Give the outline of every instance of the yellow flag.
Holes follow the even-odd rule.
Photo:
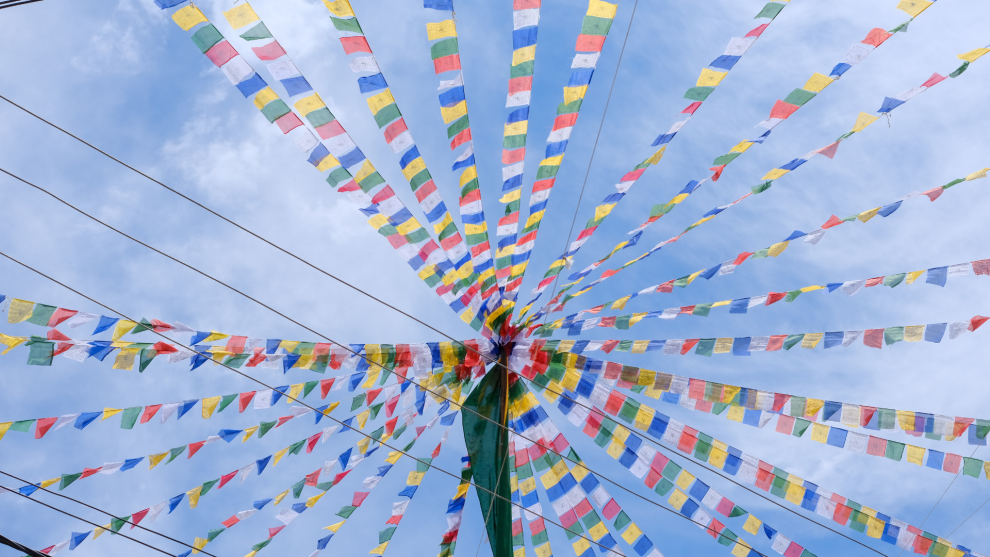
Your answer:
[[[97,527],[94,531],[93,538],[94,540],[104,533],[105,532],[110,530],[111,526],[112,525],[108,523],[108,524],[102,527]]]
[[[8,322],[12,324],[25,321],[32,316],[35,303],[33,302],[17,299],[12,299],[8,311]]]
[[[196,6],[190,4],[174,13],[172,17],[175,22],[184,30],[187,31],[199,23],[208,22],[207,18],[203,14]]]
[[[136,356],[137,356],[141,349],[139,348],[122,348],[116,357],[112,369],[129,370],[133,370]]]
[[[879,207],[860,213],[857,217],[857,219],[864,223],[865,223],[871,219],[877,214],[881,207]]]
[[[779,168],[775,168],[762,177],[761,180],[775,180],[788,173],[790,171],[785,169]]]
[[[972,63],[976,61],[977,59],[990,52],[990,48],[980,48],[961,54],[957,55],[958,58]]]
[[[253,102],[256,107],[261,110],[269,103],[278,99],[278,95],[269,87],[265,87],[255,95]]]
[[[249,428],[247,428],[244,432],[245,434],[243,438],[242,443],[247,441],[259,428],[259,426],[253,426]]]
[[[50,486],[60,482],[61,478],[59,477],[60,478],[55,478],[43,481],[41,484],[41,488],[46,488]]]
[[[933,2],[928,0],[901,0],[896,6],[896,8],[902,10],[913,18],[917,16],[933,4]]]
[[[727,74],[727,72],[720,72],[712,70],[708,68],[704,68],[701,73],[696,83],[696,85],[700,87],[705,86],[717,86],[720,82]]]
[[[390,542],[385,542],[372,549],[369,554],[379,555],[383,555],[389,543]]]
[[[6,422],[4,423],[0,423],[0,440],[1,440],[9,429],[12,424],[12,422]]]
[[[275,453],[273,460],[273,466],[278,464],[278,463],[285,455],[288,452],[289,448],[287,447]]]
[[[217,396],[202,399],[202,417],[206,419],[210,418],[215,409],[223,397]]]
[[[105,408],[103,414],[102,421],[123,411],[122,409]]]
[[[861,112],[858,116],[854,126],[851,131],[853,132],[857,132],[861,131],[871,124],[880,117]]]
[[[244,3],[228,11],[224,12],[224,16],[234,29],[239,29],[251,23],[260,19],[248,3]]]
[[[577,100],[584,98],[588,87],[586,84],[581,86],[573,87],[567,87],[563,88],[564,96],[564,103],[569,104]]]
[[[762,521],[761,521],[751,514],[750,514],[745,523],[743,529],[747,532],[754,535],[758,534]]]
[[[323,528],[335,533],[339,530],[339,529],[344,523],[346,521],[342,521],[335,524],[334,524]]]
[[[288,489],[276,496],[275,500],[274,501],[274,505],[277,505],[288,495],[289,491]]]
[[[833,82],[833,79],[820,73],[815,73],[807,82],[803,88],[808,91],[816,93],[820,92],[826,87]]]
[[[112,336],[112,340],[115,341],[119,340],[123,335],[131,331],[137,324],[136,322],[124,319],[120,319],[116,324],[114,332]]]
[[[338,17],[354,17],[354,13],[348,0],[324,0],[324,3],[331,13]]]
[[[311,508],[324,496],[326,492],[322,492],[317,495],[308,498],[306,504],[307,508]]]
[[[590,0],[587,14],[588,16],[599,17],[609,19],[614,19],[617,9],[617,4],[613,4],[599,0]]]
[[[195,537],[193,546],[194,548],[192,551],[193,554],[198,554],[203,547],[207,544],[209,540],[207,538],[203,538]]]
[[[457,37],[456,25],[453,20],[446,20],[438,23],[429,23],[426,25],[428,38],[431,41],[447,37]]]
[[[185,492],[189,499],[189,505],[191,509],[196,509],[200,497],[202,489],[202,485]]]
[[[642,532],[634,522],[631,522],[627,528],[622,534],[623,539],[632,545],[642,534]],[[686,495],[675,490],[675,494],[678,494],[686,500]],[[683,500],[680,505],[672,504],[679,509],[683,504]]]
[[[25,337],[16,337],[10,336],[0,333],[0,343],[8,347],[1,352],[0,351],[0,355],[4,355],[14,348],[27,341],[28,339]]]
[[[149,456],[149,470],[152,469],[160,463],[169,453],[168,451],[165,452]]]
[[[734,557],[747,557],[751,550],[750,546],[746,542],[742,540],[737,540],[731,552]]]
[[[394,99],[389,90],[387,89],[383,92],[368,98],[367,103],[373,114],[376,114],[385,107],[394,103]]]
[[[774,244],[770,246],[767,253],[768,257],[776,257],[781,253],[788,247],[789,243],[788,241],[785,241]]]
[[[370,410],[365,410],[356,417],[360,429],[364,428],[370,415]]]
[[[317,110],[326,106],[318,94],[315,93],[294,103],[294,105],[299,112],[304,116],[310,112]]]
[[[808,349],[814,349],[819,343],[823,337],[824,333],[818,332],[820,333],[806,333],[802,341],[801,346]]]

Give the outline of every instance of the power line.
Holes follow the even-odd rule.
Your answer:
[[[133,320],[132,318],[121,312],[93,298],[88,296],[77,290],[1,251],[0,255],[75,293],[108,310],[115,313],[128,320]],[[260,380],[237,369],[231,367],[221,361],[215,360],[212,356],[200,352],[191,347],[174,340],[157,331],[151,331],[155,334],[187,350],[200,355],[260,385],[269,389],[273,389],[273,387]],[[366,438],[379,443],[380,445],[406,456],[416,461],[416,462],[438,470],[447,475],[460,481],[462,478],[458,475],[450,472],[433,464],[429,461],[424,461],[413,456],[407,452],[379,440],[373,438],[371,435],[359,430],[354,430],[360,435]],[[492,491],[478,485],[473,482],[468,482],[477,489],[488,493],[495,497],[502,499],[519,508],[525,510],[523,506],[514,502],[507,498],[503,497]],[[322,413],[304,401],[297,398],[286,395],[287,399],[292,400],[306,407],[315,412]],[[612,553],[621,554],[583,535],[576,535]],[[570,531],[561,524],[549,518],[542,515],[537,515],[545,521],[566,530]],[[505,426],[494,421],[476,412],[472,411],[476,415],[508,430]],[[323,414],[330,420],[340,425],[347,425],[331,416]],[[382,368],[394,374],[394,370],[375,364]],[[679,516],[684,516],[672,510],[660,507]],[[367,359],[351,349],[350,352]],[[417,382],[405,379],[411,383],[419,386]],[[424,388],[423,390],[433,393],[433,391]],[[450,401],[447,397],[440,398]],[[26,497],[18,492],[15,492],[19,495]],[[43,504],[39,501],[34,501]],[[683,518],[690,520],[686,517]]]
[[[38,488],[46,492],[71,501],[111,517],[116,520],[121,520],[121,518],[104,510],[74,498],[65,495],[59,492],[52,491],[44,487]],[[179,540],[132,522],[126,519],[123,524],[131,524],[132,528],[136,527],[153,534],[192,549],[195,549],[195,547]],[[4,471],[0,469],[0,474],[30,485],[29,481]],[[204,550],[199,551],[211,557],[216,556]],[[18,494],[36,501],[28,495],[21,494],[18,490]]]
[[[331,273],[232,220],[203,204],[173,188],[72,133],[5,97],[0,94],[0,98],[4,101],[98,152],[110,159],[213,215],[268,245],[326,276],[383,305],[409,318],[452,341],[458,342],[452,337],[410,314]]]
[[[395,373],[392,369],[382,366],[344,345],[339,343],[277,310],[255,298],[216,278],[198,269],[123,232],[78,208],[54,194],[4,169],[0,168],[0,172],[4,173],[28,185],[49,196],[86,217],[151,250],[233,291],[265,308],[310,332],[315,335],[335,344],[381,368],[386,370],[390,373]],[[92,298],[87,296],[48,276],[7,255],[0,252],[0,254],[32,270],[95,303],[122,315],[119,311],[114,310]],[[610,483],[629,493],[634,495],[659,507],[666,509],[657,503],[638,494],[632,491],[604,475],[595,473]],[[840,533],[799,514],[788,508],[787,510],[815,524],[817,524],[859,544],[869,547]],[[444,399],[450,401],[450,399],[441,395],[430,389],[424,389],[418,382],[410,381],[420,388]],[[572,462],[575,462],[555,450],[544,446],[531,439],[526,439],[532,442],[538,444],[542,447],[551,451]],[[500,427],[507,429],[505,426],[487,417],[472,411],[474,413],[480,417]],[[500,363],[492,360],[483,354],[482,357],[487,360],[509,371],[507,367]],[[750,490],[754,493],[783,508],[787,509],[776,502],[769,499],[754,491]],[[156,332],[154,333],[168,340],[172,340]],[[561,395],[570,400],[574,400],[566,395]],[[581,403],[574,401],[577,405]],[[243,375],[243,372],[237,372]],[[184,346],[177,342],[180,346]],[[202,354],[205,357],[211,358]],[[661,448],[666,451],[666,448]]]
[[[42,1],[40,0],[25,0],[21,1],[15,0],[8,0],[5,2],[0,3],[0,9],[10,8],[17,7],[23,5]]]
[[[4,490],[17,495],[66,515],[70,516],[95,527],[102,527],[99,524],[89,521],[78,516],[53,506],[27,496],[15,490],[0,485],[0,489]],[[117,532],[116,534],[161,553],[175,557],[173,554],[151,545],[121,533]]]

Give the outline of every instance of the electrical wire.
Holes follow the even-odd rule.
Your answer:
[[[27,0],[19,1],[13,0],[13,1],[9,0],[6,2],[0,3],[0,9],[12,8],[28,4],[43,1],[41,0]]]
[[[122,518],[94,506],[74,498],[65,495],[59,492],[52,491],[44,487],[39,487],[39,489],[53,495],[69,500],[117,520]],[[196,549],[193,546],[179,540],[127,520],[123,524],[131,524],[132,529],[136,527],[153,534],[192,549]],[[0,469],[0,474],[4,475],[29,485],[34,485],[29,481],[4,471]],[[204,550],[199,551],[211,557],[216,556]],[[20,494],[33,500],[29,495]]]
[[[1,489],[27,499],[33,502],[44,506],[69,516],[96,527],[103,527],[98,524],[87,520],[68,512],[53,506],[27,496],[17,491],[4,486],[0,485]],[[116,534],[124,538],[145,546],[161,553],[175,557],[174,555],[166,551],[121,533],[117,532]]]
[[[408,313],[314,264],[253,231],[222,215],[218,212],[173,188],[83,139],[9,99],[0,94],[0,98],[4,101],[85,145],[132,171],[244,232],[324,275],[381,304],[426,327],[452,341],[459,342],[449,335]]]
[[[100,306],[129,320],[134,320],[125,314],[87,295],[7,254],[0,250],[0,255],[21,266],[47,279]],[[270,389],[275,389],[263,381],[241,371],[213,358],[212,355],[202,353],[191,347],[174,340],[157,331],[152,330],[153,333],[170,342],[174,343],[184,349],[200,355],[231,371],[264,387]],[[378,443],[382,446],[406,456],[420,464],[426,465],[460,481],[461,476],[448,471],[433,464],[429,461],[419,459],[407,452],[379,440],[374,439],[371,435],[359,430],[354,430],[360,435]],[[502,499],[521,509],[526,509],[521,505],[490,490],[478,485],[473,482],[468,482],[477,489],[489,493],[494,497]],[[622,554],[607,547],[583,535],[577,535],[585,540],[621,557]],[[316,412],[321,412],[304,401],[297,398],[285,395],[287,399],[294,401]],[[563,525],[543,515],[537,515],[545,521],[561,528],[567,530]],[[325,415],[326,418],[340,425],[346,425],[341,421],[329,415]],[[472,411],[477,415],[505,429],[505,426],[477,413]],[[660,507],[680,516],[676,511]],[[378,365],[382,368],[394,373],[391,369]],[[411,383],[418,386],[416,382],[406,379]],[[18,495],[25,496],[17,491]],[[450,399],[440,397],[449,401]],[[352,350],[357,355],[361,356]]]
[[[333,344],[340,346],[346,350],[393,374],[394,370],[378,364],[374,362],[345,345],[339,343],[290,317],[255,298],[200,270],[125,233],[78,208],[54,194],[0,167],[0,172],[4,173],[23,183],[32,187],[56,200],[77,212],[115,232],[177,263],[231,290],[273,312],[287,320],[324,339]],[[4,253],[0,254],[56,282],[66,288],[116,313],[121,313],[108,307],[92,298],[84,295],[62,283],[52,278],[47,276]],[[754,491],[750,491],[781,507],[813,523],[821,526],[860,545],[866,546],[860,542],[842,534],[807,517],[805,517]],[[657,503],[632,491],[604,475],[595,473],[610,483],[632,494],[661,508],[667,509]],[[418,382],[410,381],[420,388],[446,400],[451,400],[431,390],[423,388]],[[484,419],[491,422],[499,427],[508,429],[504,425],[492,420],[486,416],[472,412]],[[492,360],[486,356],[482,356],[487,360],[509,371],[508,368],[499,362]],[[558,452],[541,444],[540,446],[545,448],[572,462],[574,462]],[[155,331],[155,333],[167,339],[164,335]],[[526,439],[534,443],[539,444],[534,440]],[[567,395],[561,395],[572,401]],[[185,346],[179,343],[172,341],[181,346]],[[205,357],[212,359],[208,356],[201,354]],[[661,450],[667,451],[666,447]],[[237,372],[243,375],[243,372]],[[573,401],[577,404],[581,403]]]

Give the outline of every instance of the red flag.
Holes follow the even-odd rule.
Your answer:
[[[321,399],[325,399],[328,393],[332,387],[334,382],[334,377],[329,379],[325,379],[320,381]]]
[[[150,509],[145,509],[135,513],[131,516],[130,521],[132,523],[130,529],[134,529],[134,527],[138,525],[148,513]]]
[[[36,423],[35,439],[39,439],[43,437],[55,423],[59,419],[56,417],[49,418],[38,419]]]
[[[189,459],[204,446],[206,442],[204,441],[188,444],[188,454],[187,459]]]
[[[243,412],[256,394],[256,391],[249,392],[239,393],[239,412],[243,413]]]
[[[80,477],[80,479],[86,478],[95,474],[101,471],[103,467],[99,467],[97,468],[85,468],[84,471]]]
[[[144,411],[141,416],[140,421],[141,424],[147,423],[157,412],[161,407],[161,403],[156,405],[150,405],[145,407]]]
[[[320,475],[323,469],[321,468],[305,476],[305,485],[310,486],[316,486],[318,482]]]
[[[55,327],[71,317],[77,314],[77,310],[73,310],[58,308],[54,312],[47,325],[49,327]]]
[[[281,530],[285,528],[285,525],[284,525],[273,528],[269,528],[269,539],[270,539],[280,532]]]
[[[319,440],[323,432],[320,432],[315,434],[308,439],[307,448],[307,454],[311,453]]]
[[[50,340],[63,341],[67,341],[72,340],[56,329],[50,329],[47,334],[47,339]]]
[[[221,480],[217,489],[221,488],[232,479],[237,475],[238,471],[235,471],[221,476]]]

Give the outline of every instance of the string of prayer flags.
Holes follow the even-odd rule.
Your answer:
[[[200,497],[211,491],[215,485],[219,491],[237,476],[241,485],[254,471],[258,476],[266,469],[274,455],[269,455],[223,476],[216,480],[211,480],[162,502],[123,518],[114,519],[110,524],[94,529],[94,540],[107,531],[118,533],[125,523],[131,522],[132,528],[143,521],[147,524],[152,523],[167,506],[169,515],[187,498],[191,509],[197,508]],[[284,499],[291,490],[297,499],[304,485],[314,486],[324,492],[345,477],[350,470],[337,475],[331,482],[317,483],[321,472],[323,476],[328,476],[333,467],[340,459],[336,459],[273,498],[262,499],[254,502],[252,509],[239,512],[224,521],[221,528],[211,530],[206,538],[195,538],[193,546],[198,551],[224,531],[251,516],[274,500],[276,505]],[[100,473],[107,474],[130,469],[140,462],[143,458],[129,460],[122,465],[118,463],[105,465]],[[316,434],[314,438],[325,442],[333,433],[346,432],[349,428],[333,425]],[[29,495],[39,487],[46,488],[60,480],[56,479],[20,488],[22,493]],[[351,461],[351,468],[375,450],[373,449],[365,455]],[[315,442],[311,437],[306,452],[311,452]],[[346,459],[343,459],[342,469],[347,467]],[[358,442],[358,447],[366,445],[363,440]],[[349,449],[343,454],[350,455],[353,449]],[[181,554],[187,557],[192,550]],[[321,492],[314,500],[322,496]]]
[[[504,216],[498,220],[496,233],[500,237],[496,254],[497,268],[497,279],[500,289],[504,289],[511,271],[513,252],[517,237],[528,131],[528,126],[540,14],[541,0],[513,0],[513,51],[511,61],[506,108],[510,110],[504,125],[502,151],[502,196],[499,201],[504,205]],[[576,59],[574,64],[593,66],[598,56],[597,52],[584,57],[580,63]]]
[[[556,176],[564,156],[570,136],[576,124],[583,100],[595,70],[597,58],[591,58],[600,53],[616,13],[617,5],[598,0],[590,0],[575,47],[575,60],[572,64],[572,72],[567,85],[564,89],[564,102],[558,106],[556,119],[547,140],[545,157],[539,164],[529,203],[528,218],[513,247],[508,281],[505,286],[504,307],[512,308],[530,258]],[[500,258],[496,255],[496,267],[500,268]],[[577,60],[588,61],[583,64]]]
[[[567,532],[576,525],[583,524],[588,528],[588,533],[603,552],[617,545],[602,517],[613,522],[614,531],[641,557],[656,557],[661,555],[655,546],[611,497],[593,474],[584,467],[576,453],[556,427],[530,391],[526,391],[514,407],[513,420],[510,425],[520,436],[514,436],[515,458],[528,466],[530,462],[542,473],[541,481],[551,502]],[[584,537],[572,542],[576,555],[582,555],[591,545]],[[569,459],[581,463],[574,466],[562,457],[566,450]],[[574,536],[567,534],[571,540],[582,532],[578,525]],[[545,447],[553,447],[552,452]]]
[[[521,346],[511,367],[520,369],[520,373],[541,385],[556,382],[613,410],[623,409],[631,420],[639,404],[631,400],[626,404],[626,396],[619,392],[608,393],[614,388],[643,392],[651,398],[688,408],[720,415],[728,409],[726,416],[730,420],[762,428],[773,418],[769,414],[787,415],[814,423],[837,422],[849,427],[891,431],[900,430],[914,437],[949,441],[965,437],[974,445],[983,444],[990,426],[990,420],[947,416],[909,410],[898,410],[754,389],[670,374],[555,350],[550,344],[537,341],[527,348]],[[545,375],[547,379],[537,379],[536,374]]]
[[[990,426],[990,420],[932,415],[920,412],[886,409],[762,391],[666,374],[610,362],[586,359],[581,373],[577,371],[578,358],[571,358],[565,374],[534,361],[521,372],[539,385],[552,385],[552,391],[571,390],[604,408],[605,412],[631,424],[635,420],[647,424],[655,411],[614,388],[643,391],[651,398],[690,409],[719,415],[726,411],[725,417],[732,421],[764,429],[777,415],[778,420],[774,430],[785,435],[803,437],[807,430],[812,440],[838,448],[899,461],[907,454],[907,462],[957,474],[963,462],[965,474],[979,478],[983,470],[990,472],[990,465],[981,460],[924,448],[851,431],[824,423],[834,421],[853,428],[862,427],[875,431],[900,429],[916,437],[924,435],[931,439],[966,437],[971,445],[984,445]],[[574,405],[572,401],[562,402],[563,405]],[[543,379],[536,379],[535,373],[540,373]],[[823,416],[818,424],[819,412]]]
[[[353,447],[349,448],[332,461],[328,461],[320,468],[305,477],[274,497],[256,501],[253,509],[239,512],[222,522],[223,528],[211,530],[208,538],[196,538],[197,542],[205,539],[204,544],[212,540],[220,533],[251,516],[258,510],[262,509],[268,502],[274,501],[276,506],[291,492],[294,499],[299,499],[305,487],[315,487],[320,492],[306,499],[305,503],[296,503],[288,509],[284,509],[275,517],[284,524],[269,531],[269,540],[303,512],[317,503],[329,489],[338,484],[355,469],[357,465],[377,450],[380,446],[371,447],[371,439],[381,440],[382,427],[370,433],[372,439],[362,437]],[[324,442],[329,435],[338,431],[345,432],[351,429],[347,424],[352,423],[352,418],[343,422],[346,426],[333,426],[329,434],[325,432],[322,435]],[[407,430],[404,426],[393,433],[389,431],[385,436],[391,435],[395,441]],[[307,446],[307,453],[311,452],[319,436],[313,436]],[[336,464],[340,464],[341,472],[330,476]],[[221,485],[233,477],[236,472],[226,475]],[[265,546],[267,542],[260,542],[254,552]],[[406,421],[407,425],[414,423],[411,415]],[[365,423],[359,423],[359,429],[364,429]],[[265,466],[258,461],[261,470]],[[244,472],[240,480],[244,481]],[[247,473],[252,470],[248,466]]]
[[[975,331],[990,318],[977,315],[969,319],[948,323],[936,323],[924,325],[897,326],[873,329],[809,333],[793,333],[768,336],[649,340],[604,340],[558,341],[558,351],[564,342],[570,343],[570,350],[579,353],[598,350],[608,353],[612,351],[637,353],[656,352],[666,355],[685,355],[693,350],[695,354],[709,357],[713,354],[730,354],[734,356],[748,356],[754,352],[773,352],[790,349],[799,345],[803,348],[813,349],[821,345],[826,349],[842,346],[847,347],[857,343],[877,349],[903,341],[940,343],[947,333],[950,340],[954,340],[967,333]],[[620,321],[616,318],[615,328],[629,328],[644,317]]]
[[[431,468],[432,461],[439,456],[442,445],[446,441],[449,430],[446,430],[443,438],[431,454],[430,458],[422,459],[416,463],[415,470],[407,475],[406,487],[399,492],[398,496],[407,498],[392,504],[392,512],[390,517],[386,522],[386,527],[379,532],[378,545],[369,552],[369,554],[382,556],[387,548],[392,537],[425,475]]]
[[[629,261],[617,269],[604,272],[598,280],[581,291],[586,292],[595,285],[660,250],[663,246],[677,241],[689,231],[713,219],[719,214],[752,195],[758,195],[771,187],[774,181],[794,170],[818,155],[834,158],[839,143],[864,129],[881,115],[901,105],[889,106],[886,102],[875,116],[865,113],[860,113],[851,131],[844,134],[827,146],[812,151],[777,168],[773,169],[762,178],[760,184],[752,187],[750,193],[729,204],[715,208],[676,236],[660,243],[638,257]],[[561,296],[623,247],[619,247],[603,258],[578,273],[571,275],[572,282],[562,287],[558,296]],[[920,85],[896,97],[905,102],[946,79],[937,73]],[[958,56],[964,60],[964,65],[948,75],[957,78],[971,62],[983,56],[981,48]],[[666,206],[668,213],[675,205],[673,201],[653,207],[650,215],[663,214]],[[556,302],[556,298],[549,302],[528,320],[527,324],[533,322],[545,313],[548,307]],[[629,234],[634,234],[642,231],[657,219],[645,223]],[[698,191],[696,186],[691,192]],[[985,51],[990,52],[990,47]]]
[[[888,39],[900,32],[906,32],[912,20],[903,23],[888,31],[880,28],[872,28],[862,41],[854,44],[847,52],[842,61],[835,65],[828,75],[817,73],[813,74],[802,88],[795,89],[782,100],[777,100],[772,109],[768,118],[759,123],[756,127],[762,130],[756,138],[741,141],[728,152],[716,158],[713,163],[711,180],[717,181],[727,165],[744,153],[755,144],[763,144],[775,127],[788,118],[832,83],[843,76],[848,70],[861,62]]]
[[[701,105],[786,5],[787,0],[781,2],[769,2],[754,19],[770,19],[768,23],[763,23],[748,33],[742,38],[731,39],[725,53],[714,60],[708,67],[703,69],[696,86],[688,90],[684,97],[694,101],[680,113],[685,116],[674,124],[668,132],[657,138],[651,145],[660,148],[623,176],[616,185],[616,193],[608,195],[594,210],[594,216],[588,220],[584,228],[570,245],[567,251],[551,263],[543,278],[532,293],[533,298],[518,314],[517,321],[521,322],[538,297],[556,278],[566,268],[570,268],[573,258],[584,244],[594,233],[614,207],[626,194],[651,164],[658,164],[665,152],[666,147],[677,133],[684,127]],[[640,236],[636,236],[621,247],[628,247],[630,241],[634,245]],[[597,60],[597,52],[593,58]]]
[[[789,473],[695,429],[655,411],[651,418],[633,420],[632,425],[671,448],[714,466],[742,481],[770,493],[778,498],[832,520],[873,538],[924,555],[935,552],[947,555],[949,550],[961,547],[902,521],[879,512]],[[608,439],[615,438],[615,430],[624,433],[629,431],[611,419],[599,405],[593,405],[594,413],[585,408],[592,401],[580,395],[568,392],[566,399],[545,391],[548,400],[557,399],[559,407],[572,423],[582,424]],[[775,543],[777,552],[786,555],[793,542],[782,535]],[[781,535],[775,530],[764,527],[765,533],[772,539]],[[761,525],[757,522],[743,528],[755,534]],[[650,463],[651,467],[662,464],[666,460],[662,457]],[[567,404],[572,400],[579,402],[582,406]],[[795,548],[798,556],[807,550]]]
[[[525,540],[523,534],[527,521],[531,522],[530,527],[530,534],[532,546],[536,554],[549,557],[553,556],[543,517],[538,515],[542,512],[538,500],[535,481],[529,462],[518,466],[514,455],[510,455],[510,480],[512,487],[512,501],[517,504],[526,505],[524,498],[537,501],[530,501],[524,513],[518,506],[512,506],[512,544],[515,552],[525,549]],[[515,447],[514,435],[509,445]],[[520,482],[520,476],[526,477]]]
[[[269,122],[278,124],[283,135],[290,136],[297,148],[308,154],[308,162],[322,172],[328,172],[327,183],[349,195],[363,213],[371,217],[369,223],[384,236],[428,285],[457,312],[459,301],[455,303],[438,286],[446,275],[443,265],[450,266],[434,241],[397,198],[388,203],[389,213],[381,211],[381,202],[375,198],[389,189],[386,184],[373,196],[374,188],[385,183],[369,161],[333,117],[317,93],[303,96],[312,89],[268,29],[247,3],[231,10],[230,23],[236,30],[251,26],[240,35],[245,41],[263,41],[255,53],[262,60],[271,62],[272,75],[282,83],[289,95],[303,97],[293,106],[321,135],[332,141],[333,152],[316,138],[289,107],[253,69],[197,7],[190,4],[173,12],[173,19],[183,30],[191,33],[192,40],[209,59],[217,65],[244,96],[251,99]],[[175,7],[186,2],[170,2],[162,9]]]
[[[935,267],[931,269],[897,273],[865,279],[815,285],[782,292],[770,292],[764,295],[741,298],[710,303],[683,306],[648,312],[642,317],[638,314],[602,318],[578,319],[584,313],[596,314],[608,307],[621,310],[631,299],[638,297],[639,292],[563,318],[537,328],[536,333],[547,337],[556,329],[566,329],[571,336],[593,327],[622,328],[644,319],[673,319],[680,315],[694,315],[707,317],[712,309],[719,307],[728,307],[729,314],[745,314],[752,308],[771,305],[780,301],[793,302],[802,294],[817,291],[829,293],[840,291],[852,297],[863,288],[882,285],[893,288],[903,283],[911,285],[927,273],[925,283],[945,287],[946,277],[955,277],[973,274],[990,276],[990,258],[948,266]],[[672,281],[642,290],[647,294],[657,292],[671,292],[677,281]]]
[[[458,72],[451,79],[441,80],[439,97],[442,118],[448,126],[447,133],[452,150],[465,146],[452,167],[452,172],[460,171],[459,178],[460,191],[459,207],[466,240],[482,301],[490,298],[497,287],[494,266],[482,201],[469,120],[463,75],[458,50],[456,21],[453,17],[453,1],[442,8],[451,12],[451,18],[440,22],[427,24],[427,38],[432,42],[431,51],[436,75]],[[418,197],[436,196],[439,200],[439,193],[433,185],[432,191],[417,192]],[[423,5],[428,9],[438,7],[427,2]],[[482,308],[482,320],[488,308]],[[403,121],[401,127],[406,128]]]
[[[263,509],[269,502],[273,502],[273,507],[278,506],[291,492],[293,499],[300,499],[306,486],[315,487],[319,492],[303,501],[292,504],[280,510],[275,517],[283,525],[268,528],[268,538],[254,545],[250,554],[253,555],[268,545],[275,536],[282,531],[301,514],[315,506],[330,489],[339,483],[362,462],[380,447],[367,447],[366,439],[362,439],[355,447],[350,448],[338,458],[328,462],[322,467],[307,475],[291,486],[275,496],[255,501],[252,509],[236,513],[221,523],[223,527],[210,531],[207,538],[195,538],[194,546],[200,549],[215,538],[221,533],[252,516],[258,511]],[[328,482],[318,482],[323,477],[328,477],[338,462],[341,466],[341,472],[333,476]],[[360,458],[347,459],[356,448]]]
[[[447,528],[442,537],[438,557],[453,557],[456,547],[457,539],[463,515],[467,494],[471,485],[472,471],[469,456],[461,457],[462,468],[460,474],[461,478],[454,496],[448,503],[446,513]],[[543,557],[551,557],[550,554]]]
[[[477,331],[483,329],[482,321],[477,318],[481,305],[478,277],[472,262],[472,256],[455,224],[411,135],[395,100],[348,0],[326,3],[346,56],[351,54],[351,70],[359,74],[369,74],[357,78],[358,85],[379,128],[384,130],[384,137],[395,155],[401,154],[399,164],[402,172],[416,196],[425,215],[437,235],[446,260],[444,271],[448,273],[442,277],[438,292],[453,299],[447,304]],[[448,131],[448,135],[457,127],[463,127],[467,134],[464,138],[470,137],[466,109],[466,99],[463,105],[456,103],[443,115],[452,118],[462,107],[464,113]],[[440,40],[432,49],[435,60],[441,51],[454,57],[457,53],[457,37]],[[382,191],[395,198],[390,188],[386,186]]]
[[[280,427],[293,418],[311,412],[307,407],[293,407],[294,413],[271,422],[262,422],[258,425],[242,430],[223,429],[204,440],[179,446],[167,451],[130,459],[120,462],[106,463],[102,466],[94,468],[86,468],[81,472],[61,475],[57,478],[19,488],[21,495],[30,496],[40,487],[45,488],[58,482],[60,491],[77,481],[98,474],[112,474],[132,469],[147,458],[150,470],[162,463],[168,465],[185,453],[186,460],[190,459],[205,446],[222,440],[229,444],[242,433],[244,443],[258,431],[258,438],[262,438],[272,429]],[[275,465],[287,454],[298,455],[305,445],[307,453],[311,452],[318,441],[324,441],[340,427],[331,426],[305,439],[299,440],[277,453],[257,461],[259,475],[270,461]],[[325,406],[316,416],[316,424],[325,415],[330,414]],[[367,422],[366,418],[359,421],[358,427],[363,429]],[[184,404],[186,410],[198,401],[194,400]],[[349,426],[353,423],[355,416],[343,421]],[[115,415],[119,410],[110,413],[108,409],[103,416]],[[0,424],[0,432],[4,432],[4,426],[8,424]],[[367,415],[371,413],[367,410],[361,414]]]
[[[150,423],[157,415],[162,425],[174,415],[179,419],[201,403],[203,419],[209,419],[215,413],[221,413],[236,400],[241,414],[249,405],[256,410],[268,408],[284,395],[288,404],[304,399],[319,385],[321,389],[321,398],[325,398],[336,378],[279,387],[263,392],[255,399],[259,392],[253,391],[177,402],[153,404],[122,409],[106,408],[102,411],[66,414],[58,417],[24,420],[0,424],[0,440],[8,431],[30,432],[31,424],[35,425],[35,439],[41,439],[48,433],[72,424],[75,429],[81,430],[97,421],[102,422],[111,417],[120,414],[120,429],[133,429],[135,425]],[[288,420],[313,412],[308,408],[293,405],[291,415],[279,418],[278,424],[282,425]],[[316,424],[324,416],[328,415],[339,405],[339,401],[323,406],[316,414]],[[226,440],[241,431],[223,430],[218,434]],[[397,392],[401,385],[395,384],[388,388],[386,395]]]
[[[946,190],[962,183],[985,178],[990,169],[985,168],[921,193],[912,192],[891,203],[860,212],[842,219],[833,215],[818,228],[809,233],[795,231],[782,241],[763,249],[752,252],[746,251],[727,261],[668,282],[679,287],[686,287],[699,277],[708,279],[733,273],[737,267],[747,260],[778,256],[786,249],[791,241],[802,238],[806,244],[816,245],[828,230],[843,223],[856,221],[867,223],[877,215],[885,218],[896,212],[903,201],[924,196],[934,203]],[[661,249],[664,245],[676,242],[684,232],[677,236],[659,244],[642,256],[627,263],[618,269],[603,272],[602,276],[574,294],[566,293],[576,282],[565,285],[554,299],[550,301],[527,321],[527,326],[549,312],[550,306],[557,304],[552,311],[562,311],[567,302],[583,294],[627,267]],[[667,291],[667,282],[663,284],[641,290],[640,295],[649,291],[662,292]],[[579,273],[578,281],[596,268],[596,263]],[[728,206],[724,206],[708,212],[708,216],[713,216]],[[751,195],[747,194],[730,206]]]
[[[750,544],[729,529],[705,510],[701,505],[728,518],[740,518],[745,522],[742,527],[748,533],[758,535],[761,525],[776,552],[783,555],[789,554],[809,557],[813,554],[717,492],[692,474],[651,447],[642,443],[642,439],[621,425],[611,421],[606,417],[587,417],[587,422],[581,424],[579,415],[567,413],[567,418],[583,426],[583,432],[594,440],[596,444],[662,497],[668,497],[667,502],[676,510],[707,530],[710,535],[723,546],[731,547],[732,553],[755,557],[758,553],[752,551]],[[644,416],[641,420],[648,420],[651,416]]]
[[[392,469],[401,457],[412,449],[425,427],[417,428],[416,435],[401,451],[391,451],[386,459],[386,464],[379,467],[377,473],[364,479],[361,489],[354,492],[350,504],[342,507],[335,515],[343,519],[324,528],[331,533],[317,541],[317,550],[311,555],[314,557],[319,554],[353,514],[363,503],[385,475]],[[440,445],[447,439],[446,431]],[[419,472],[411,472],[409,477],[413,477]],[[434,452],[440,451],[438,446]],[[423,462],[428,462],[433,459],[428,459]]]

